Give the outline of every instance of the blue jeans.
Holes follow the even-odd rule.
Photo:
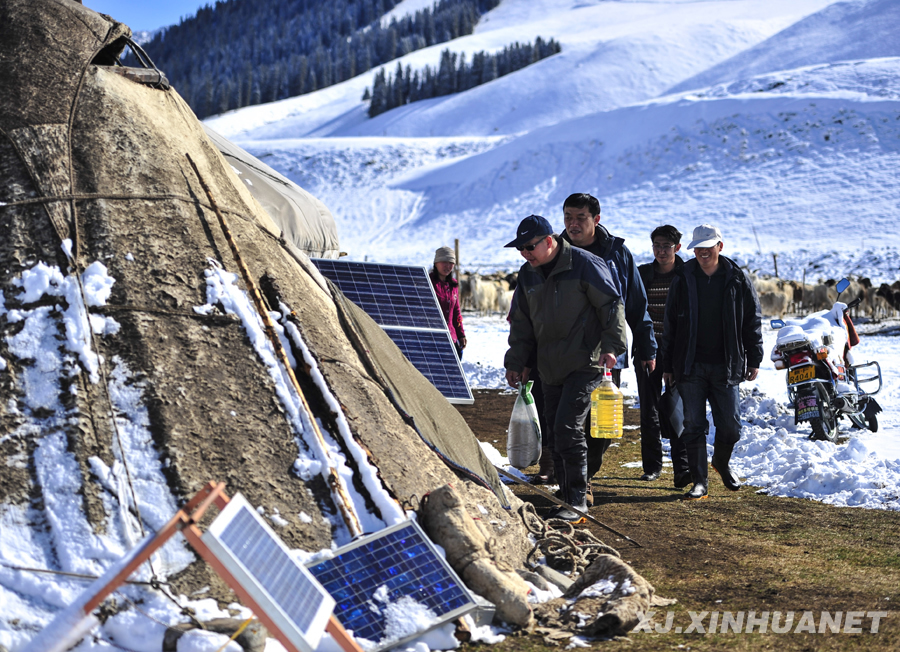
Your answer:
[[[684,404],[684,430],[682,437],[688,456],[689,469],[694,483],[708,484],[708,469],[706,442],[709,426],[706,416],[706,404],[708,399],[710,405],[715,429],[714,457],[726,465],[730,459],[733,448],[740,438],[741,428],[739,416],[739,385],[728,385],[727,380],[727,369],[725,364],[694,363],[692,373],[678,381],[678,388]]]

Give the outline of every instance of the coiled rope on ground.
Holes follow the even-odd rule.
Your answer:
[[[542,519],[536,512],[533,504],[526,502],[519,509],[519,513],[527,529],[535,538],[535,545],[525,559],[532,569],[537,565],[537,558],[542,554],[547,565],[558,570],[569,570],[574,574],[581,574],[595,560],[602,554],[609,554],[621,558],[620,552],[603,542],[587,529],[576,529],[572,523],[559,519]]]

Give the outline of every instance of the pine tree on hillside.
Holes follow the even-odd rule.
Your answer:
[[[388,91],[386,83],[384,68],[375,75],[373,86],[372,97],[369,112],[371,116],[373,111],[378,111],[374,115],[388,110]]]
[[[455,62],[456,58],[456,54],[446,49],[442,51],[437,78],[437,86],[436,95],[441,96],[450,94],[456,92],[456,67]]]
[[[494,54],[479,52],[472,55],[472,63],[468,64],[464,52],[458,56],[448,49],[442,50],[437,73],[427,64],[422,71],[412,71],[408,65],[404,70],[399,61],[394,75],[386,77],[383,67],[375,76],[372,97],[368,114],[372,118],[394,107],[424,99],[447,95],[469,89],[525,67],[561,51],[559,43],[552,39],[545,41],[538,36],[533,44],[521,44],[517,42]],[[386,99],[379,97],[379,88],[385,90],[380,91]]]

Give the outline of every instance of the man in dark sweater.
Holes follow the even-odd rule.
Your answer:
[[[741,433],[739,414],[739,382],[756,379],[763,356],[760,307],[755,290],[746,273],[733,261],[720,254],[724,246],[720,229],[710,225],[701,225],[694,230],[689,249],[694,248],[695,258],[678,269],[670,288],[664,316],[664,344],[661,353],[665,383],[677,382],[684,406],[684,440],[693,487],[683,496],[688,500],[705,499],[708,493],[707,434],[706,402],[709,401],[716,431],[712,466],[720,475],[726,488],[735,491],[742,485],[729,469],[730,458]]]
[[[646,479],[658,479],[663,467],[662,438],[670,439],[675,488],[685,488],[691,479],[683,439],[674,435],[665,419],[661,421],[656,407],[662,392],[663,368],[658,358],[655,370],[636,370],[637,382],[641,412],[641,450],[644,475]],[[665,225],[656,228],[651,234],[654,261],[640,266],[638,270],[647,294],[648,305],[647,310],[653,324],[654,334],[662,352],[663,346],[663,324],[665,308],[670,286],[677,270],[685,263],[677,254],[681,247],[681,234],[675,226]]]

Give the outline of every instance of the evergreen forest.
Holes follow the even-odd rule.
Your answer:
[[[196,15],[158,33],[143,48],[201,119],[230,110],[304,94],[347,80],[415,50],[471,34],[481,15],[497,6],[501,0],[438,0],[434,5],[383,25],[381,20],[400,0],[222,0],[200,9]],[[137,65],[130,56],[125,65]]]
[[[412,71],[410,65],[404,69],[398,61],[395,73],[386,75],[384,68],[376,73],[371,95],[367,89],[363,99],[371,99],[368,116],[372,117],[399,106],[420,100],[464,91],[520,69],[560,51],[560,44],[552,38],[547,42],[538,36],[534,43],[521,45],[517,42],[494,54],[479,52],[473,55],[471,63],[467,63],[464,53],[459,56],[448,49],[442,51],[438,69],[434,70],[428,65],[421,71]]]

